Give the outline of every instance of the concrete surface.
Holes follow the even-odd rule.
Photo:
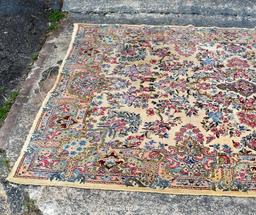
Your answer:
[[[5,97],[8,97],[11,91],[19,89],[30,70],[30,66],[33,60],[33,55],[36,56],[36,53],[39,51],[45,40],[48,28],[47,9],[52,8],[57,9],[61,8],[62,3],[58,0],[0,0],[0,106],[3,102]]]
[[[182,7],[176,9],[169,4],[177,4],[178,0],[170,1],[150,1],[105,1],[79,0],[75,1],[71,0],[64,1],[64,9],[69,12],[69,16],[66,20],[62,22],[62,28],[58,31],[49,36],[40,52],[39,57],[24,83],[19,96],[2,128],[0,130],[0,175],[0,214],[6,215],[19,214],[69,215],[104,214],[114,215],[117,214],[123,215],[164,214],[183,215],[187,214],[196,215],[210,214],[208,215],[251,215],[256,214],[256,199],[252,198],[192,196],[187,196],[146,193],[88,190],[59,187],[31,186],[23,186],[11,184],[5,181],[5,177],[8,173],[8,169],[13,165],[17,158],[37,112],[46,94],[53,85],[56,77],[58,67],[64,57],[68,47],[71,37],[73,22],[116,23],[127,23],[168,24],[180,23],[185,24],[196,24],[193,18],[186,20],[185,15],[176,14],[173,19],[163,18],[164,15],[174,14],[174,10],[181,10]],[[249,13],[250,21],[245,23],[251,26],[255,26],[255,14],[253,1],[244,1],[239,5],[239,0],[234,0],[233,3],[236,7],[232,7],[232,1],[222,0],[228,4],[219,5],[220,1],[215,0],[211,2],[203,0],[209,9],[213,3],[220,9],[226,7],[231,11],[236,11],[237,16],[230,14],[223,15],[227,20],[231,20],[229,24],[235,23],[240,26],[245,27],[233,17],[240,17],[240,20],[246,19],[241,16]],[[188,8],[203,8],[203,3],[200,7],[199,1],[192,1],[184,0],[180,1],[179,5],[184,4]],[[27,195],[34,204],[34,208],[28,214],[26,204]],[[214,25],[220,24],[225,22],[218,22],[212,17],[218,17],[213,14],[210,18],[214,20]],[[204,25],[212,25],[212,21],[207,22],[203,19]],[[8,158],[9,162],[8,166],[4,161]],[[158,12],[150,13],[153,9]],[[189,17],[194,15],[189,12]]]
[[[231,27],[255,27],[256,19],[256,0],[75,0],[65,0],[64,2],[63,9],[71,13],[73,17],[80,21],[84,21],[96,23],[126,23],[137,24],[141,23],[148,24],[186,25],[191,24],[197,26],[208,26]]]
[[[29,70],[29,65],[32,61],[32,54],[38,51],[42,45],[44,41],[47,28],[47,17],[44,12],[42,5],[38,4],[33,0],[24,1],[18,0],[0,0],[0,88],[1,86],[0,95],[0,106],[5,98],[13,90],[19,88],[20,81],[26,77]]]

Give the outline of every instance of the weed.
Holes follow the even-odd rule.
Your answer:
[[[24,215],[29,215],[34,214],[41,215],[41,214],[40,210],[36,207],[35,202],[34,200],[30,199],[28,195],[25,195],[24,198],[24,207],[25,211]]]
[[[3,86],[0,86],[0,94],[4,93],[5,89]]]
[[[50,31],[56,30],[58,27],[58,22],[65,17],[65,13],[59,10],[51,10],[48,15],[49,26],[48,29]]]
[[[39,53],[37,52],[33,52],[35,53],[32,53],[31,57],[33,61],[36,61],[38,59]]]
[[[58,23],[56,22],[50,22],[48,28],[49,31],[53,31],[57,29],[58,29]]]
[[[10,170],[10,166],[9,161],[7,158],[4,158],[0,160],[0,164],[9,170]]]
[[[15,101],[17,96],[18,96],[18,92],[17,91],[13,91],[9,96],[10,97],[7,97],[3,104],[0,107],[0,124],[4,121],[7,115],[11,108],[11,107]]]

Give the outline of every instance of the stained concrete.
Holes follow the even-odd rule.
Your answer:
[[[26,78],[30,69],[30,65],[33,61],[32,56],[36,56],[36,54],[40,49],[44,42],[48,28],[47,9],[52,8],[58,9],[62,6],[60,0],[0,0],[0,106],[4,101],[5,97],[8,97],[11,91],[20,89],[22,82]]]
[[[228,27],[248,27],[252,28],[256,26],[256,0],[96,0],[79,0],[75,1],[71,0],[65,0],[62,8],[72,14],[78,21],[98,23],[119,23],[142,24],[158,24],[181,25],[209,26]]]
[[[45,33],[47,30],[47,18],[41,6],[30,0],[24,3],[19,0],[16,1],[12,0],[0,0],[0,89],[0,106],[3,102],[5,97],[7,97],[12,90],[19,88],[20,81],[26,77],[29,70],[29,65],[32,61],[32,54],[38,51],[42,45],[45,38]]]
[[[11,184],[5,181],[3,177],[0,181],[0,214],[24,214],[25,210],[24,205],[17,203],[22,202],[27,194],[35,201],[35,205],[39,210],[36,214],[53,215],[62,215],[107,214],[111,215],[120,214],[134,215],[153,214],[165,214],[184,215],[182,214],[201,215],[205,214],[214,215],[251,215],[256,214],[256,199],[252,198],[189,196],[128,192],[89,190],[60,187],[30,186],[23,186]],[[49,36],[40,53],[38,59],[33,66],[31,71],[23,86],[19,96],[10,113],[4,125],[0,130],[0,148],[3,149],[10,162],[11,167],[17,158],[37,112],[43,100],[55,81],[57,68],[63,59],[67,50],[71,37],[73,23],[78,21],[83,22],[106,23],[116,22],[117,23],[124,23],[173,24],[172,22],[180,22],[177,20],[183,20],[182,24],[186,24],[184,16],[171,22],[161,18],[165,15],[157,13],[153,16],[140,6],[144,2],[145,7],[149,8],[150,4],[146,6],[145,1],[130,1],[127,3],[120,1],[97,1],[76,1],[66,0],[63,8],[69,12],[69,17],[61,24],[63,28]],[[254,5],[248,5],[254,1],[244,1],[240,7],[234,8],[229,5],[230,10],[235,11],[251,11],[251,17],[256,17],[253,13]],[[165,1],[159,1],[148,1],[155,10],[160,10],[156,4]],[[114,12],[109,13],[105,3],[108,3],[108,8],[116,8]],[[136,15],[132,13],[135,9],[143,11],[144,15],[140,12]],[[229,15],[225,18],[234,22],[234,16]],[[125,8],[129,10],[125,13],[117,7]],[[188,19],[189,24],[196,24],[192,19]],[[238,5],[238,0],[232,1]],[[209,20],[207,25],[213,25]],[[6,207],[2,207],[1,203],[7,205]],[[172,6],[168,9],[166,4],[167,11],[172,9]],[[220,1],[212,1],[216,3]],[[103,4],[96,4],[99,2]],[[204,1],[210,3],[210,1]]]

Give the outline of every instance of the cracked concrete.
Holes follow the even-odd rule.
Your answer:
[[[39,57],[25,81],[18,97],[9,115],[0,131],[0,148],[4,149],[12,167],[18,156],[37,112],[41,104],[47,93],[52,87],[56,77],[58,68],[66,53],[71,37],[74,22],[113,23],[123,23],[168,24],[190,24],[199,25],[203,22],[204,25],[216,25],[222,26],[222,24],[244,27],[242,21],[247,19],[240,17],[244,14],[249,14],[250,20],[245,21],[248,27],[254,27],[256,15],[253,11],[256,5],[250,5],[253,1],[244,1],[240,7],[235,8],[231,7],[232,1],[224,0],[230,3],[225,7],[230,8],[228,16],[222,13],[213,15],[207,20],[199,21],[197,16],[202,17],[207,16],[207,13],[203,14],[194,10],[194,15],[189,12],[187,15],[180,15],[180,19],[173,11],[177,10],[177,14],[183,7],[171,7],[179,1],[167,1],[166,7],[157,7],[165,2],[157,0],[149,0],[150,4],[145,4],[146,1],[108,1],[97,1],[103,4],[96,4],[91,0],[77,0],[79,1],[66,0],[64,3],[64,9],[69,11],[69,17],[61,23],[61,27],[58,31],[49,36],[39,54]],[[17,202],[24,202],[25,196],[28,195],[43,215],[57,215],[114,214],[173,214],[178,215],[189,214],[201,215],[205,214],[214,215],[251,215],[256,214],[256,199],[252,198],[222,197],[168,195],[164,194],[129,192],[89,190],[61,187],[31,186],[23,186],[11,184],[4,180],[7,173],[2,173],[3,169],[0,165],[0,175],[3,176],[0,183],[0,214],[8,215],[15,214],[22,214],[26,213],[24,206]],[[211,2],[204,0],[208,4],[209,9],[214,3],[216,12],[220,7],[217,0]],[[186,0],[186,7],[191,9],[193,5],[199,8],[199,4],[191,4],[196,1]],[[238,0],[232,2],[237,6],[239,2]],[[221,20],[221,16],[225,16],[225,20]],[[39,214],[39,211],[32,213]],[[235,17],[233,13],[238,14]]]
[[[64,3],[64,10],[68,10],[71,12],[87,13],[91,11],[100,12],[131,13],[134,12],[141,13],[163,13],[168,14],[172,13],[179,14],[202,14],[210,16],[215,15],[222,14],[227,16],[230,15],[240,15],[255,16],[254,11],[256,7],[255,2],[251,0],[245,0],[242,2],[238,0],[216,0],[212,1],[204,0],[185,0],[181,1],[177,0],[143,0],[139,1],[133,0],[98,0],[96,3],[95,0],[79,0],[75,2],[71,0],[66,0]]]
[[[98,0],[96,3],[95,0],[79,0],[74,2],[73,0],[64,0],[63,10],[69,11],[75,19],[82,22],[105,23],[119,23],[142,24],[157,24],[180,25],[187,25],[191,24],[197,26],[207,26],[230,27],[255,27],[256,19],[256,5],[255,0],[211,0],[149,0]]]

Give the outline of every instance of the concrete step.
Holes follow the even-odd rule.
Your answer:
[[[178,14],[183,14],[206,15],[211,16],[216,15],[239,16],[256,16],[255,9],[256,11],[256,1],[254,0],[192,0],[79,0],[75,1],[71,0],[64,0],[64,9],[67,9],[71,11],[83,13],[93,12],[98,13],[152,13],[167,14],[171,13]]]
[[[79,0],[75,1],[71,0],[65,0],[64,3],[63,10],[70,12],[77,20],[84,21],[88,21],[98,23],[128,23],[163,24],[172,24],[185,25],[192,24],[198,26],[244,27],[256,27],[256,0],[175,0]]]
[[[21,0],[0,0],[0,16],[4,16],[2,15],[8,16],[13,15],[11,16],[18,15],[27,14],[27,15],[40,12],[43,13],[44,11],[44,9],[48,9],[50,8],[55,9],[59,9],[63,6],[62,5],[63,0],[25,0],[27,1]]]

